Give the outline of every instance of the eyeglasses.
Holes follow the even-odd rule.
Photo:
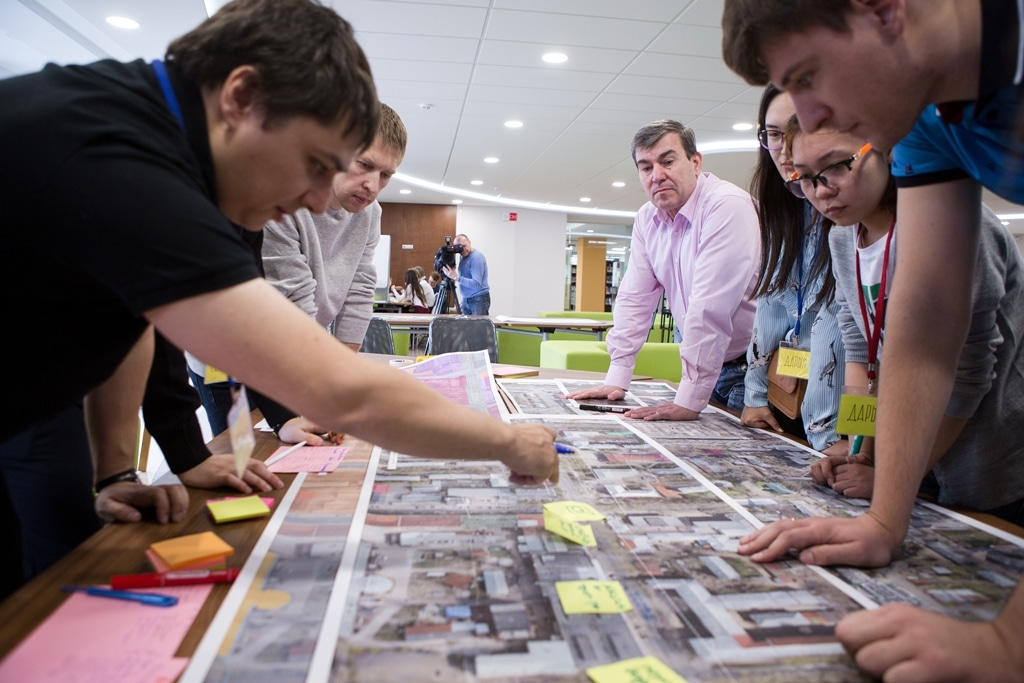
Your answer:
[[[779,151],[784,145],[784,135],[782,131],[774,128],[770,129],[766,128],[760,130],[757,135],[758,141],[763,148],[769,151]]]
[[[870,143],[865,143],[855,155],[832,164],[815,174],[805,174],[799,177],[795,171],[785,184],[797,198],[806,199],[808,195],[817,189],[820,184],[828,188],[832,188],[852,171],[853,163],[871,151],[872,147]]]

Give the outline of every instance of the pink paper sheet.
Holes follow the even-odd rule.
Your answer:
[[[268,467],[271,472],[280,473],[314,472],[319,473],[326,473],[333,472],[344,458],[348,451],[348,447],[327,446],[315,447],[305,446],[291,453]],[[274,457],[272,454],[268,460]]]
[[[169,608],[155,607],[133,602],[74,593],[44,622],[0,663],[0,681],[16,681],[23,683],[168,683],[180,675],[189,660],[173,656],[212,589],[210,584],[144,590],[179,597],[179,604]]]

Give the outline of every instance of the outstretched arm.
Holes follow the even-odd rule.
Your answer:
[[[266,281],[255,279],[236,286],[179,301],[146,312],[147,317],[177,346],[187,348],[237,379],[270,396],[328,430],[353,435],[380,446],[411,455],[502,461],[516,473],[537,481],[558,478],[553,431],[532,425],[512,426],[447,400],[420,382],[404,373],[364,359],[337,341],[298,308],[275,293]]]

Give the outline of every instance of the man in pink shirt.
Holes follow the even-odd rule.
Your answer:
[[[738,187],[702,170],[702,156],[697,150],[694,132],[676,121],[660,120],[643,127],[635,135],[630,149],[649,202],[639,209],[634,223],[629,264],[617,296],[614,311],[614,327],[606,339],[612,361],[603,386],[570,394],[571,399],[599,398],[622,399],[629,386],[636,357],[650,330],[652,317],[664,290],[682,337],[680,348],[682,375],[674,402],[630,410],[624,416],[649,420],[695,420],[710,399],[742,411],[747,348],[751,337],[755,304],[750,298],[756,284],[760,250],[758,220],[751,197]]]

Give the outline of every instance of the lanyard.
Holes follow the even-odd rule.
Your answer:
[[[166,101],[172,113],[175,117],[183,131],[185,131],[185,125],[179,103],[174,92],[168,75],[165,66],[161,60],[153,60],[152,67],[157,78]]]
[[[888,266],[892,238],[895,231],[895,215],[887,235],[883,258],[879,292],[875,307],[875,324],[872,328],[869,319],[861,274],[860,253],[856,250],[856,273],[860,308],[867,336],[868,348],[868,366],[867,373],[869,394],[874,394],[878,351],[882,329],[884,325],[884,319],[886,304],[886,293]]]
[[[793,331],[793,346],[799,345],[799,337],[804,306],[804,291],[805,287],[804,276],[804,249],[806,233],[801,234],[798,264],[797,299],[797,311],[796,322]],[[821,243],[822,232],[819,236],[818,244],[815,247],[815,254],[812,263],[816,262]]]

